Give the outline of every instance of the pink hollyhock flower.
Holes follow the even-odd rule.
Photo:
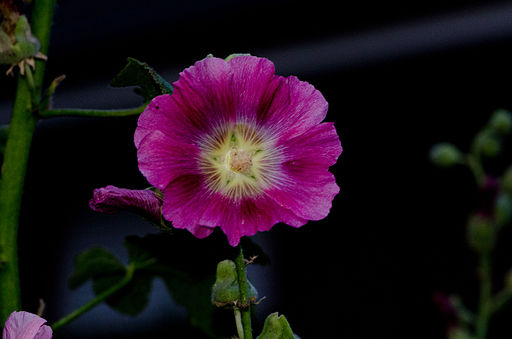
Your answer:
[[[5,324],[2,337],[4,339],[52,339],[52,330],[50,326],[46,325],[46,320],[32,313],[22,311],[18,312],[14,311],[8,318]]]
[[[164,218],[172,222],[174,227],[193,231],[199,227],[213,228],[218,226],[223,230],[232,246],[236,246],[242,236],[254,235],[258,231],[267,231],[279,221],[295,227],[303,226],[308,220],[320,220],[328,215],[334,197],[340,190],[328,169],[343,151],[333,123],[321,123],[326,116],[328,105],[322,94],[311,85],[292,76],[285,78],[274,74],[274,64],[267,59],[250,56],[239,56],[227,60],[211,57],[197,62],[182,72],[175,83],[173,95],[164,95],[154,98],[139,118],[134,140],[138,153],[139,168],[150,183],[164,193],[162,211]]]

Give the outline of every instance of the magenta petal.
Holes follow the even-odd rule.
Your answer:
[[[215,228],[196,225],[194,226],[189,228],[188,230],[196,237],[200,239],[206,238],[207,237],[213,232]]]
[[[310,84],[299,80],[293,76],[289,76],[277,90],[273,98],[272,103],[268,109],[268,117],[265,121],[265,127],[269,129],[274,134],[279,135],[279,139],[288,139],[299,135],[307,131],[312,127],[318,124],[325,118],[328,108],[328,104],[323,95]]]
[[[269,59],[250,56],[240,56],[231,59],[229,62],[233,71],[233,91],[239,95],[235,95],[237,110],[237,120],[240,121],[258,122],[263,121],[267,118],[268,108],[271,104],[277,89],[285,79],[275,75],[275,68],[273,63]]]
[[[93,196],[89,203],[90,208],[97,212],[106,213],[115,213],[124,210],[131,211],[140,214],[156,223],[160,223],[161,219],[161,211],[162,199],[151,190],[133,190],[115,187],[115,186],[110,185],[106,187],[95,189],[93,193]]]
[[[200,176],[182,176],[170,184],[164,191],[164,203],[161,211],[166,219],[172,221],[174,227],[187,229],[196,236],[198,225],[202,225],[208,231],[205,236],[209,235],[215,226],[220,226],[228,238],[229,243],[234,247],[238,244],[241,237],[254,235],[258,231],[266,231],[280,221],[296,227],[306,224],[307,220],[296,215],[290,211],[280,206],[272,200],[262,195],[258,197],[244,199],[236,203],[219,194],[212,194],[202,187]]]
[[[135,146],[139,149],[140,142],[149,134],[156,130],[162,130],[164,134],[175,135],[175,127],[180,121],[172,114],[173,110],[172,100],[170,95],[166,94],[154,98],[139,117],[137,126],[134,137]],[[180,126],[182,131],[184,126]]]
[[[134,138],[135,145],[138,149],[140,142],[150,133],[155,130],[159,130],[165,134],[183,142],[189,142],[194,140],[198,133],[203,133],[216,126],[227,121],[234,121],[236,112],[232,89],[232,69],[225,60],[217,58],[206,58],[181,72],[179,80],[173,84],[174,88],[172,95],[164,95],[154,98],[139,118]]]
[[[286,147],[284,152],[286,161],[282,164],[282,169],[287,179],[267,191],[267,195],[273,199],[281,206],[290,210],[298,216],[310,220],[319,220],[325,218],[329,213],[334,196],[340,192],[334,177],[327,169],[334,164],[342,151],[341,145],[335,129],[333,123],[323,123],[318,125],[301,135],[284,143]]]
[[[285,163],[285,165],[292,165],[296,167],[300,167],[306,170],[309,168],[326,170],[335,163],[342,152],[342,148],[339,137],[335,128],[334,123],[330,122],[325,122],[311,128],[306,132],[282,143]]]
[[[161,190],[162,190],[172,181],[180,175],[190,173],[197,173],[197,158],[200,150],[194,145],[182,143],[169,137],[158,130],[156,130],[144,138],[139,145],[138,154],[139,169],[151,184]]]
[[[3,339],[31,339],[35,338],[44,339],[48,339],[52,338],[52,331],[50,327],[45,324],[46,320],[32,313],[22,311],[18,312],[15,311],[10,315],[5,324],[3,332]]]

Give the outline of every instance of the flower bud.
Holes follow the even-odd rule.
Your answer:
[[[489,125],[492,130],[501,135],[509,134],[512,129],[512,114],[508,111],[503,109],[499,109],[494,112],[489,122]]]
[[[120,188],[110,185],[103,188],[98,188],[93,191],[93,196],[89,203],[90,208],[95,211],[103,213],[112,214],[124,210],[132,211],[143,216],[156,224],[161,224],[161,212],[162,198],[160,194],[151,190],[135,190]]]
[[[287,339],[299,339],[301,338],[294,334],[287,320],[284,315],[279,316],[277,312],[271,314],[267,317],[265,321],[263,330],[261,334],[256,339],[268,339],[272,338]]]
[[[431,149],[430,154],[430,158],[432,162],[438,166],[443,167],[449,167],[457,164],[462,162],[462,156],[459,150],[453,145],[449,143],[441,143],[434,145]]]
[[[479,253],[485,254],[490,252],[494,246],[495,242],[495,231],[494,226],[489,218],[485,217],[481,215],[474,215],[469,218],[467,226],[467,239],[470,247]]]
[[[474,142],[476,148],[478,152],[488,157],[495,157],[500,153],[501,149],[501,144],[499,139],[488,130],[484,130],[477,135]]]
[[[213,304],[219,307],[234,305],[240,300],[240,293],[235,262],[229,260],[220,261],[217,267],[217,277],[212,289],[211,300]],[[249,299],[257,299],[257,292],[253,285],[247,280]]]
[[[33,57],[37,55],[40,48],[40,44],[36,37],[32,35],[29,23],[26,16],[22,15],[18,17],[15,28],[13,38],[6,32],[0,29],[0,64],[4,64],[11,65],[16,64],[25,59]]]

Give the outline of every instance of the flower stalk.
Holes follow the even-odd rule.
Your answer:
[[[488,327],[492,309],[492,293],[491,270],[491,266],[490,259],[488,254],[481,254],[479,271],[480,277],[480,286],[479,307],[476,322],[476,339],[485,339],[487,336]]]
[[[17,238],[20,209],[26,171],[32,138],[37,122],[37,117],[33,112],[34,108],[32,103],[39,100],[46,64],[42,61],[37,61],[31,84],[26,76],[19,75],[17,88],[5,151],[0,183],[0,260],[2,264],[0,271],[0,321],[4,322],[12,311],[21,309],[21,297],[19,281]],[[56,0],[36,0],[33,5],[31,26],[34,34],[39,40],[41,44],[41,52],[46,54],[48,49],[52,19]]]
[[[239,245],[239,253],[235,261],[238,281],[240,292],[240,303],[239,308],[241,315],[241,320],[243,328],[243,336],[239,335],[241,339],[252,339],[251,312],[251,301],[248,296],[248,288],[246,272],[246,263],[243,255],[243,251],[241,245]]]

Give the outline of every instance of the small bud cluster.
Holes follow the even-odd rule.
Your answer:
[[[512,114],[508,111],[501,109],[494,112],[486,125],[475,136],[469,153],[463,154],[453,144],[441,143],[434,146],[430,152],[430,159],[437,166],[445,168],[461,164],[467,165],[474,175],[479,192],[478,208],[467,218],[466,237],[468,245],[480,258],[480,266],[478,270],[482,286],[489,284],[488,292],[483,292],[480,297],[487,304],[492,306],[489,312],[494,312],[504,305],[506,300],[512,298],[512,270],[506,275],[504,289],[493,297],[491,289],[490,259],[492,252],[498,243],[497,239],[502,229],[510,224],[512,220],[512,164],[500,177],[488,175],[484,168],[483,158],[495,157],[502,153],[505,137],[512,132]],[[486,329],[484,322],[488,321],[485,309],[481,309],[476,316],[471,312],[467,311],[459,300],[444,296],[433,298],[440,310],[448,320],[447,337],[451,339],[469,339],[477,337],[485,337]]]

